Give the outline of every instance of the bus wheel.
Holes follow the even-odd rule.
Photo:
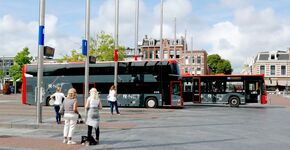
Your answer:
[[[150,98],[147,98],[145,105],[146,108],[156,108],[157,106],[157,102],[156,98],[152,97],[148,97]]]
[[[231,98],[230,96],[229,103],[231,107],[239,107],[240,101],[238,97],[234,96],[232,96]]]

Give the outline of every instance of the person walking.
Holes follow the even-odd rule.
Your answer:
[[[78,106],[76,96],[76,90],[73,88],[72,88],[68,90],[67,98],[65,99],[63,103],[64,113],[64,119],[65,121],[63,135],[64,136],[63,143],[72,144],[76,144],[76,142],[72,141],[72,137],[74,132],[75,127],[77,123],[78,114],[78,110],[77,108]]]
[[[112,114],[113,116],[113,110],[115,106],[116,112],[119,116],[120,114],[120,113],[118,109],[117,97],[116,88],[114,85],[112,85],[109,91],[108,100],[110,104],[111,115]]]
[[[61,104],[62,105],[64,98],[65,100],[65,96],[61,91],[61,87],[57,87],[56,90],[56,92],[50,96],[50,98],[54,98],[54,101],[55,99],[53,106],[54,104],[54,108],[56,115],[56,120],[57,124],[61,124],[61,114],[59,112]]]
[[[87,100],[84,108],[88,110],[87,114],[87,118],[86,123],[88,126],[88,130],[87,135],[88,141],[87,139],[86,145],[91,145],[98,144],[99,142],[100,129],[99,128],[100,119],[99,110],[102,110],[102,104],[100,99],[99,94],[96,88],[92,88],[90,91],[90,95]],[[93,140],[92,131],[94,128],[95,130],[96,136],[95,140]],[[95,142],[92,142],[93,141]]]

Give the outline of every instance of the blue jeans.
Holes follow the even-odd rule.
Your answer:
[[[113,114],[113,111],[114,107],[115,107],[117,114],[120,114],[118,109],[118,105],[116,100],[115,102],[109,101],[110,102],[110,106],[111,114]]]
[[[60,108],[60,106],[58,105],[54,105],[54,107],[56,115],[56,121],[59,125],[61,122],[61,116],[59,112]]]

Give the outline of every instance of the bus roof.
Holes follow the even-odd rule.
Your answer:
[[[229,76],[235,77],[237,76],[244,77],[259,76],[264,77],[264,74],[253,74],[249,75],[243,74],[233,74],[229,75],[223,74],[207,75],[195,75],[187,73],[185,73],[181,75],[183,76],[181,77],[196,77],[194,76],[199,77],[199,76],[204,77],[225,77],[225,76],[229,77],[227,76],[231,77]]]

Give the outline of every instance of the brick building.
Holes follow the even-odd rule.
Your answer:
[[[208,74],[207,57],[207,53],[205,50],[201,50],[187,51],[187,45],[185,40],[182,36],[181,38],[176,40],[175,45],[174,44],[174,40],[164,39],[162,40],[163,48],[163,59],[167,60],[168,59],[173,59],[177,60],[180,66],[180,69],[181,73],[202,74]],[[146,35],[140,46],[140,48],[142,55],[142,60],[155,60],[160,59],[160,40],[149,38]]]

